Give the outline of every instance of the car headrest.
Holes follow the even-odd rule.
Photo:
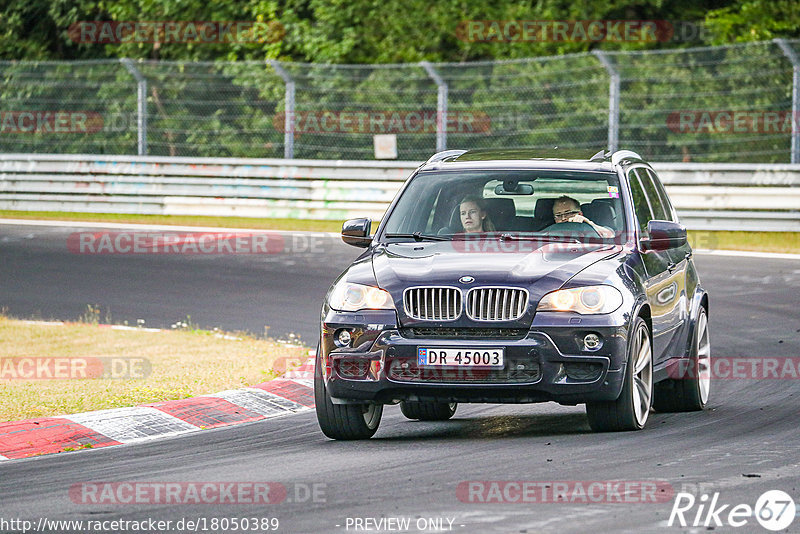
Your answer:
[[[585,216],[597,224],[603,226],[614,229],[616,229],[616,224],[614,211],[611,205],[603,201],[597,202],[597,199],[589,204],[582,205],[582,210]]]
[[[553,206],[555,202],[556,198],[541,198],[536,201],[534,212],[534,217],[539,220],[548,221],[553,221]]]
[[[616,220],[616,211],[614,208],[614,201],[610,198],[597,198],[592,200],[591,205],[603,204],[609,206],[612,210],[612,214]]]
[[[497,229],[508,229],[512,226],[516,212],[514,200],[510,198],[488,198],[484,200],[488,216],[494,224]]]

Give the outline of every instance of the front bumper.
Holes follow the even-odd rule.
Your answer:
[[[435,328],[415,332],[411,329],[397,327],[393,312],[343,313],[327,309],[323,318],[320,351],[317,362],[333,402],[338,404],[372,402],[393,403],[404,400],[461,402],[522,403],[553,401],[567,405],[616,399],[622,390],[627,354],[628,321],[624,316],[613,314],[579,318],[553,313],[540,313],[528,331],[495,331],[503,337],[459,337],[450,331],[441,335],[431,335]],[[434,368],[417,366],[417,353],[419,347],[434,348],[450,347],[471,349],[503,348],[505,355],[503,369]],[[582,339],[588,333],[598,334],[604,343],[594,351],[585,350]],[[347,329],[353,338],[349,346],[338,346],[336,339],[341,329]]]

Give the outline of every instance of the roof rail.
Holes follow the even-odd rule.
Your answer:
[[[467,152],[467,150],[456,149],[452,150],[447,150],[439,152],[430,157],[426,162],[426,164],[444,160],[445,159],[452,156],[459,156]]]
[[[589,161],[604,161],[608,158],[610,153],[608,153],[604,150],[601,150],[598,152],[590,158],[589,157]]]
[[[633,159],[642,160],[642,157],[638,154],[632,151],[628,150],[618,150],[611,155],[611,161],[612,165],[616,166],[622,161],[628,159]]]

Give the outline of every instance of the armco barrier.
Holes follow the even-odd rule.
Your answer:
[[[341,220],[362,215],[379,219],[403,182],[420,163],[416,162],[398,162],[209,158],[188,158],[76,155],[0,154],[0,209],[11,210],[293,218]],[[665,184],[684,224],[690,229],[768,231],[800,231],[800,165],[663,163],[654,165]]]

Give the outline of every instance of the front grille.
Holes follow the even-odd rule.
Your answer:
[[[520,288],[496,287],[478,287],[470,290],[467,296],[467,314],[471,319],[479,321],[504,321],[517,320],[525,313],[528,302],[528,291]]]
[[[433,338],[460,339],[523,339],[527,334],[527,330],[514,328],[466,328],[434,327],[413,327],[401,329],[401,334],[407,338],[424,338],[429,339]]]
[[[441,368],[419,367],[414,359],[399,358],[391,361],[388,372],[389,379],[401,382],[450,383],[484,383],[488,384],[507,383],[528,383],[538,381],[540,374],[540,366],[538,362],[527,360],[508,360],[504,369],[478,368]]]
[[[460,316],[462,305],[462,299],[460,289],[453,287],[417,287],[405,289],[403,296],[404,312],[411,318],[423,320],[447,321],[456,319]]]

